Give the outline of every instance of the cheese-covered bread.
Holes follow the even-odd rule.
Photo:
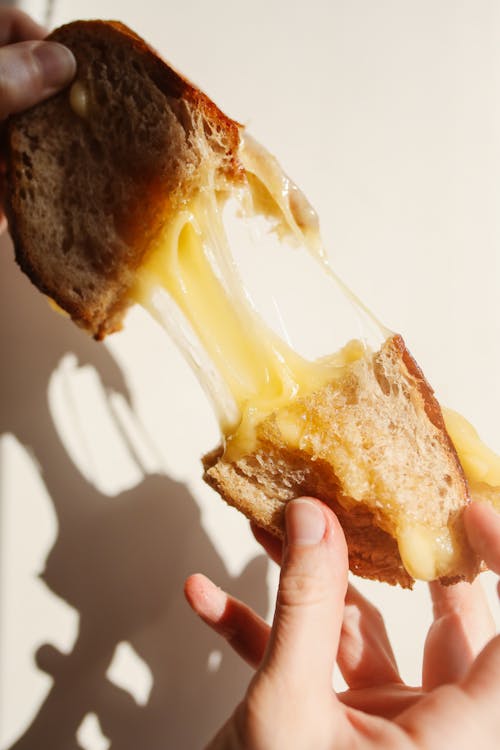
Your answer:
[[[315,226],[296,189],[282,192],[277,164],[257,149],[245,168],[241,149],[243,128],[227,117],[202,93],[164,63],[139,37],[118,22],[73,22],[50,35],[73,50],[79,68],[73,86],[27,112],[11,118],[8,129],[9,192],[7,209],[18,262],[34,283],[78,323],[99,339],[120,326],[138,278],[148,263],[153,245],[160,253],[167,235],[170,249],[183,240],[184,273],[189,274],[197,263],[210,276],[214,305],[221,282],[207,258],[201,259],[219,197],[246,182],[258,184],[260,165],[264,164],[278,187],[261,187],[256,205],[268,217],[278,207],[299,235]],[[257,421],[231,426],[221,447],[205,458],[205,479],[226,500],[273,534],[283,535],[283,508],[291,498],[305,494],[317,496],[336,511],[347,536],[352,571],[364,576],[410,587],[414,579],[472,580],[480,568],[463,531],[462,513],[469,500],[469,487],[433,392],[399,336],[391,336],[377,352],[361,345],[339,366],[333,363],[329,380],[301,384],[301,391],[284,403],[282,395]],[[241,363],[249,359],[239,331],[250,333],[245,312],[243,327],[231,329],[229,338],[236,339]],[[186,275],[176,284],[165,282],[187,308]],[[252,351],[268,352],[276,343],[271,337],[260,350],[254,337],[265,327],[253,328]],[[192,215],[195,205],[212,205],[198,224]],[[215,319],[198,307],[198,331]],[[271,359],[280,373],[282,348],[278,346]],[[168,276],[176,266],[156,263],[152,265]],[[300,361],[297,367],[303,374],[314,371]],[[227,304],[218,318],[231,314]],[[246,414],[259,412],[245,404]]]
[[[221,449],[205,457],[205,479],[230,503],[235,505],[258,524],[282,536],[284,508],[288,500],[301,495],[317,496],[336,511],[346,534],[351,569],[362,576],[410,586],[414,576],[425,580],[473,578],[478,570],[478,561],[468,546],[462,522],[462,511],[468,500],[468,487],[454,447],[445,429],[440,407],[421,371],[407,350],[401,337],[393,336],[375,353],[367,352],[344,369],[339,378],[270,415],[258,425],[252,450]]]

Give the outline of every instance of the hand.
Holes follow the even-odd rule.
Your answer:
[[[8,116],[28,108],[52,95],[72,80],[76,70],[76,63],[71,51],[59,43],[42,41],[47,32],[23,12],[14,8],[0,7],[0,135],[2,123]],[[4,190],[5,170],[3,150],[0,144],[0,230],[4,224],[2,208],[2,197]]]
[[[422,687],[410,688],[402,682],[380,612],[347,583],[348,567],[345,539],[335,515],[317,500],[302,499],[290,502],[286,510],[286,536],[274,621],[271,628],[247,606],[221,591],[205,577],[197,574],[186,581],[185,593],[192,608],[248,662],[257,670],[241,703],[210,745],[210,750],[366,750],[471,750],[496,750],[500,734],[500,637],[494,638],[493,624],[479,582],[452,586],[430,585],[435,617],[425,645]],[[492,570],[500,574],[500,517],[487,507],[474,504],[466,512],[466,523],[470,541]],[[260,530],[253,531],[274,559],[281,557],[280,543]],[[336,660],[350,689],[338,695],[332,689],[332,671]]]

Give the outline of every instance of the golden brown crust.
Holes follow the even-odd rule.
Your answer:
[[[241,125],[224,114],[207,95],[165,61],[157,51],[136,33],[120,21],[113,20],[109,21],[96,20],[92,21],[76,21],[58,28],[47,38],[64,43],[64,39],[68,30],[72,32],[81,28],[86,33],[91,33],[95,30],[105,28],[116,31],[122,37],[128,38],[132,47],[146,58],[150,67],[152,78],[165,95],[181,99],[192,101],[197,109],[203,112],[209,122],[221,128],[226,136],[229,159],[227,169],[229,175],[237,178],[242,168],[238,160],[237,155],[240,139],[239,130]]]
[[[68,90],[11,119],[8,128],[8,182],[7,211],[19,265],[41,291],[53,298],[79,324],[99,339],[119,327],[128,302],[127,293],[154,237],[177,206],[200,187],[201,171],[197,169],[202,158],[194,133],[193,117],[203,130],[221,174],[236,181],[242,172],[237,156],[241,127],[221,112],[201,91],[171,68],[139,36],[119,22],[78,21],[57,29],[49,38],[67,45],[74,53],[78,63],[77,77],[92,94],[90,117],[82,118],[70,108]],[[47,181],[54,195],[43,196]]]
[[[409,351],[400,335],[395,335],[393,338],[394,345],[400,352],[402,361],[407,370],[414,378],[424,403],[426,413],[429,419],[441,433],[444,442],[449,455],[455,466],[457,475],[460,479],[468,502],[470,502],[470,497],[468,484],[455,447],[447,431],[441,408],[435,396],[433,389],[427,380],[418,364]]]
[[[53,128],[66,123],[65,135],[73,130],[81,135],[89,129],[87,123],[69,110],[67,91],[28,113],[13,118],[9,125],[9,192],[7,197],[10,230],[15,241],[17,261],[40,290],[54,298],[78,324],[91,331],[97,339],[118,328],[128,301],[127,295],[135,271],[142,261],[153,237],[180,200],[193,188],[192,180],[184,190],[185,175],[172,169],[166,180],[165,171],[154,171],[155,160],[133,160],[118,174],[133,185],[127,199],[113,217],[119,241],[112,249],[83,242],[82,252],[90,268],[91,284],[103,283],[104,293],[100,289],[93,295],[68,288],[57,274],[46,276],[43,254],[55,249],[50,242],[42,253],[42,266],[35,250],[37,240],[29,225],[29,215],[21,194],[26,191],[25,172],[32,170],[21,147],[28,128],[36,121],[36,113],[41,111],[41,120],[49,121]],[[220,453],[205,458],[205,480],[230,502],[259,524],[278,535],[283,535],[283,511],[288,500],[300,494],[314,495],[325,501],[338,515],[348,539],[351,570],[365,577],[411,586],[414,581],[403,567],[395,538],[384,528],[382,516],[347,492],[335,470],[324,459],[312,461],[310,457],[295,449],[286,450],[263,438],[258,463],[269,462],[261,480],[257,480],[238,465],[225,463]],[[99,37],[110,51],[121,47],[140,59],[156,92],[162,92],[183,131],[186,128],[184,107],[201,114],[206,127],[223,135],[221,168],[231,180],[238,179],[241,168],[236,155],[239,143],[239,125],[227,117],[200,91],[157,56],[156,52],[132,31],[119,22],[74,22],[55,31],[50,38],[72,47],[81,69],[90,69],[95,61],[79,45],[82,40]],[[460,485],[463,504],[469,501],[467,485],[453,444],[447,434],[440,408],[429,385],[398,335],[391,341],[424,404],[425,415],[439,432],[439,440],[453,466],[451,470],[455,484]],[[447,583],[464,577],[472,578],[476,569],[474,561],[470,563],[470,572],[446,577]],[[458,534],[462,534],[459,511],[454,521]],[[34,180],[40,187],[44,174],[34,174]],[[180,195],[172,189],[172,181],[181,186]],[[58,140],[63,151],[66,144],[64,137]],[[380,374],[381,388],[384,388],[384,375]]]
[[[385,582],[405,588],[412,588],[414,581],[403,566],[395,539],[378,526],[373,513],[365,506],[342,494],[338,480],[331,467],[324,462],[318,462],[312,467],[310,460],[296,451],[281,455],[283,478],[293,465],[295,471],[302,469],[303,479],[294,485],[293,490],[287,500],[268,505],[269,497],[263,503],[263,495],[273,491],[270,487],[251,486],[254,480],[241,474],[235,465],[228,471],[223,471],[217,464],[224,450],[220,447],[203,457],[204,480],[230,505],[242,512],[253,522],[279,538],[284,537],[284,513],[286,502],[294,497],[310,496],[319,498],[334,511],[344,531],[348,547],[350,571],[361,577]],[[272,459],[277,450],[271,445],[265,447],[268,455]]]
[[[420,460],[412,451],[422,455],[429,451],[440,455],[437,475],[426,474],[424,484],[414,485],[415,476],[400,475],[400,485],[394,483],[394,476],[385,475],[385,463],[377,467],[375,483],[367,489],[363,475],[358,485],[366,491],[356,496],[349,493],[338,470],[334,468],[333,453],[326,459],[310,454],[304,445],[301,449],[290,446],[276,430],[276,421],[273,416],[265,420],[257,430],[257,441],[254,452],[234,460],[226,459],[222,448],[212,452],[204,460],[204,479],[231,505],[235,506],[257,524],[278,536],[283,536],[285,504],[294,497],[311,494],[329,505],[338,516],[346,536],[351,570],[361,576],[407,587],[412,587],[413,578],[404,568],[395,536],[397,526],[408,521],[430,528],[434,522],[433,516],[449,530],[459,551],[455,568],[440,578],[446,584],[465,579],[472,580],[479,570],[478,561],[468,545],[462,522],[462,512],[469,500],[466,481],[441,417],[440,408],[429,385],[399,336],[394,336],[373,358],[373,378],[379,389],[372,405],[376,409],[385,398],[389,405],[388,420],[376,438],[382,441],[386,454],[400,450],[393,441],[394,429],[398,422],[397,413],[391,414],[391,400],[395,391],[403,392],[415,415],[413,423],[404,417],[400,427],[411,436],[398,460],[405,463],[410,473]],[[310,411],[333,404],[342,409],[340,398],[329,399],[328,390],[342,391],[350,405],[345,408],[352,411],[361,393],[355,389],[361,386],[364,399],[368,385],[355,386],[356,374],[346,374],[343,383],[337,382],[304,399],[302,418],[308,424]],[[333,406],[322,418],[324,427],[321,440],[323,448],[330,439],[326,433],[330,424],[342,451],[348,432],[352,433],[353,423],[343,425]],[[366,460],[367,445],[375,436],[371,421],[357,448],[349,444],[349,471]],[[377,492],[386,493],[393,501],[384,509]],[[425,503],[416,498],[421,488],[425,493]],[[421,436],[412,448],[413,431]],[[384,362],[394,365],[392,370],[382,367]],[[443,486],[449,489],[448,498],[443,496]],[[425,471],[432,471],[432,459]]]

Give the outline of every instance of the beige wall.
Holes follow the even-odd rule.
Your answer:
[[[15,268],[10,245],[4,238],[0,253],[1,615],[1,749],[23,736],[22,748],[69,747],[76,730],[81,748],[100,750],[112,742],[125,750],[198,747],[229,711],[243,691],[249,672],[194,619],[182,600],[182,579],[200,569],[266,613],[277,571],[269,570],[269,594],[264,584],[267,567],[242,518],[219,502],[200,480],[199,456],[218,439],[214,419],[196,383],[172,346],[140,312],[133,312],[125,332],[98,346],[53,313]],[[485,0],[285,1],[185,0],[181,2],[59,2],[53,5],[53,24],[79,17],[118,17],[130,24],[272,150],[318,208],[332,264],[387,325],[402,332],[443,401],[468,415],[495,449],[500,451],[500,315],[498,303],[500,280],[500,107],[500,5]],[[358,585],[383,607],[405,676],[418,681],[420,649],[430,614],[423,584],[412,594],[360,581]],[[300,277],[294,265],[274,256],[268,263],[286,279],[284,306],[304,305]],[[43,18],[44,4],[25,4]],[[494,605],[493,578],[484,578]]]

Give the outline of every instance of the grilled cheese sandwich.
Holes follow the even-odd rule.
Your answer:
[[[70,47],[78,60],[78,78],[68,91],[13,119],[9,128],[10,172],[9,216],[19,263],[41,290],[99,339],[120,325],[127,307],[138,302],[160,322],[180,346],[213,403],[221,425],[222,446],[205,458],[205,479],[227,500],[270,531],[282,535],[284,505],[301,493],[315,494],[336,510],[347,536],[352,570],[362,575],[408,586],[413,579],[472,580],[480,567],[467,542],[460,514],[469,500],[468,483],[488,485],[500,498],[499,457],[484,446],[463,418],[446,411],[444,417],[431,389],[400,337],[387,330],[338,278],[328,264],[315,211],[272,156],[202,94],[159,59],[133,32],[114,22],[78,22],[57,30],[52,37]],[[380,347],[373,349],[364,340],[353,339],[335,354],[311,362],[290,347],[258,316],[239,278],[225,232],[223,212],[229,196],[239,201],[242,211],[266,217],[277,235],[306,248],[341,291],[378,331]],[[62,200],[47,202],[47,192],[36,188],[52,183]],[[59,129],[47,139],[42,138],[48,124]]]

